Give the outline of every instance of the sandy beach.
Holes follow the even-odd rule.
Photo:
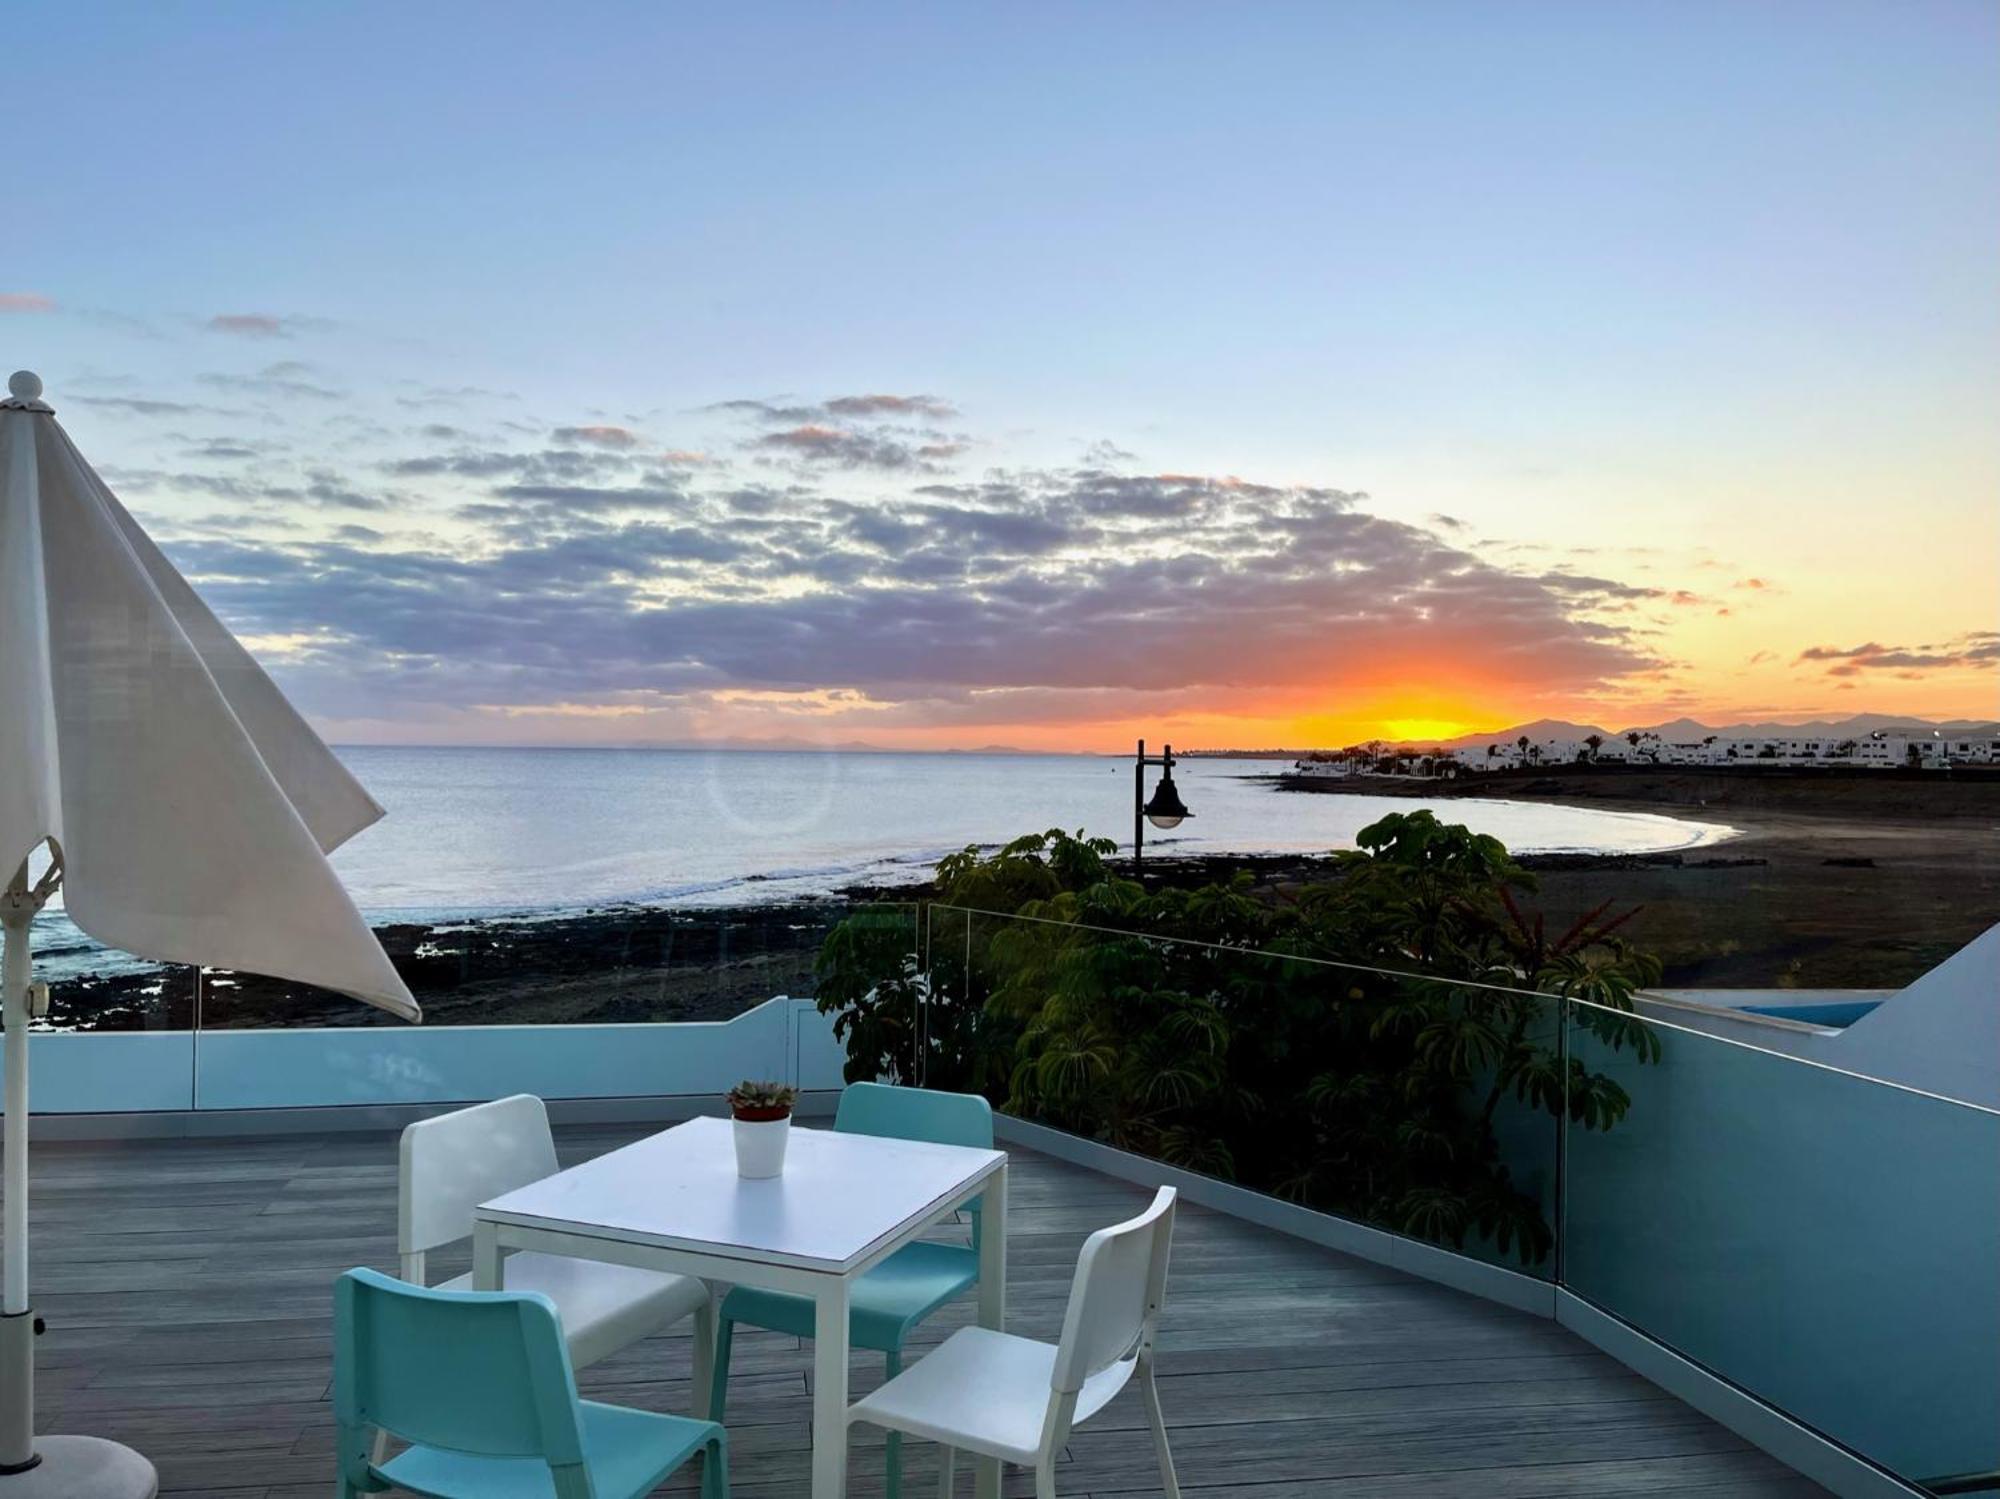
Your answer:
[[[1280,792],[1387,795],[1439,801],[1475,797],[1664,813],[1733,827],[1737,837],[1687,853],[1622,857],[1530,856],[1521,861],[1539,877],[1538,903],[1553,919],[1572,919],[1607,898],[1642,910],[1626,928],[1634,940],[1662,955],[1666,986],[1882,988],[1908,983],[2000,919],[2000,775],[1913,773],[1563,767],[1559,770],[1485,774],[1454,782],[1418,782],[1396,777],[1277,778]]]

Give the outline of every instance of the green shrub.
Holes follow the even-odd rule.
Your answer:
[[[1612,1047],[1654,1061],[1658,1038],[1630,1014],[1634,992],[1658,979],[1657,961],[1631,948],[1604,906],[1552,938],[1519,899],[1533,884],[1498,841],[1422,812],[1391,815],[1361,831],[1357,851],[1334,856],[1330,878],[1282,900],[1253,895],[1248,877],[1191,889],[1147,890],[1107,867],[1111,843],[1053,831],[1022,838],[987,856],[969,848],[940,864],[926,963],[913,958],[909,917],[861,911],[830,934],[819,958],[820,1002],[847,1047],[850,1081],[880,1077],[981,1092],[1012,1113],[1458,1248],[1477,1238],[1532,1264],[1548,1254],[1552,1237],[1533,1183],[1517,1182],[1503,1157],[1503,1107],[1588,1128],[1613,1128],[1630,1100],[1611,1077],[1585,1069],[1562,1045],[1559,1008],[1536,994],[1584,999],[1571,1015]]]

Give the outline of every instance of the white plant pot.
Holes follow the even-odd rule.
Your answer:
[[[787,1118],[770,1121],[733,1120],[734,1140],[739,1176],[748,1179],[772,1178],[782,1174],[788,1141],[791,1119]]]

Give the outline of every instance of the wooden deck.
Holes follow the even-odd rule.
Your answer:
[[[1364,1499],[1621,1495],[1793,1499],[1824,1492],[1550,1323],[1193,1207],[1180,1218],[1161,1344],[1162,1394],[1184,1488],[1207,1499]],[[329,1314],[331,1280],[352,1264],[394,1269],[395,1141],[389,1134],[36,1145],[35,1302],[50,1326],[41,1342],[40,1429],[112,1436],[145,1451],[159,1465],[164,1493],[254,1499],[323,1499],[332,1491]],[[1139,1189],[1031,1155],[1016,1154],[1011,1222],[1009,1328],[1053,1338],[1081,1239],[1144,1201]],[[729,1417],[737,1499],[803,1495],[807,1469],[809,1353],[791,1340],[746,1331],[739,1335]],[[1065,1497],[1157,1493],[1152,1454],[1137,1401],[1122,1399],[1073,1437],[1063,1475]],[[687,1410],[689,1345],[685,1336],[656,1338],[582,1374],[586,1395],[659,1409]],[[634,1137],[634,1128],[562,1130],[565,1160],[583,1159]],[[880,1442],[856,1441],[851,1494],[881,1493]],[[913,1441],[906,1454],[906,1494],[934,1493],[933,1451]],[[856,1355],[857,1392],[880,1378],[873,1356]],[[967,1318],[953,1307],[926,1334],[930,1342]],[[1030,1493],[1023,1474],[1009,1474],[1008,1494]]]

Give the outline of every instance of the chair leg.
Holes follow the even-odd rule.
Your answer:
[[[729,1499],[729,1482],[726,1441],[721,1435],[709,1440],[704,1450],[701,1486],[702,1499]]]
[[[1149,1360],[1140,1365],[1139,1373],[1142,1398],[1156,1447],[1165,1499],[1179,1499],[1180,1493],[1170,1451],[1165,1423],[1152,1367]]]
[[[698,1420],[709,1420],[709,1411],[714,1399],[714,1373],[718,1312],[718,1302],[712,1286],[708,1296],[695,1310],[692,1324],[691,1415]]]
[[[1036,1499],[1058,1499],[1054,1473],[1054,1457],[1052,1453],[1037,1462],[1035,1471]]]
[[[724,1421],[733,1338],[734,1320],[725,1316],[720,1318],[715,1337],[708,1408],[704,1418],[720,1424]]]
[[[885,1447],[885,1499],[900,1499],[902,1433],[892,1429],[887,1432]],[[896,1377],[901,1371],[902,1363],[899,1351],[892,1349],[885,1354],[885,1382]]]
[[[940,1472],[939,1499],[953,1499],[956,1449],[949,1445],[940,1444]]]
[[[336,1425],[337,1499],[357,1499],[365,1492],[361,1483],[368,1481],[367,1469],[371,1465],[379,1465],[387,1459],[388,1437],[387,1432],[377,1427],[371,1433],[348,1426]]]

